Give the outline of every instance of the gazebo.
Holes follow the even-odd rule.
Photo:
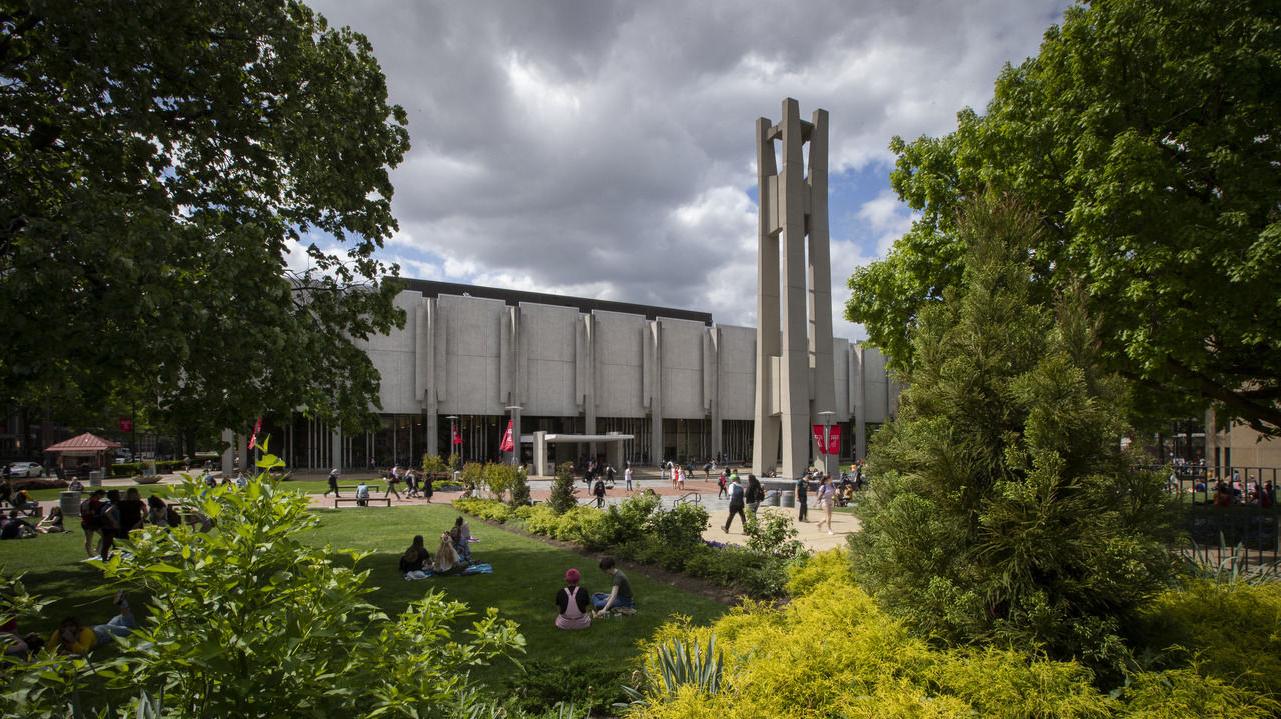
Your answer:
[[[83,434],[45,448],[44,452],[58,455],[57,466],[65,471],[67,468],[65,463],[67,458],[77,458],[76,466],[86,463],[78,458],[91,459],[91,468],[105,470],[110,463],[112,456],[112,450],[121,447],[120,443],[110,441],[90,433]]]

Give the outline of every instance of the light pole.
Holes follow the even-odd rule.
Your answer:
[[[522,410],[522,406],[513,404],[504,408],[509,411],[512,433],[512,440],[513,444],[512,451],[511,464],[518,466],[521,452],[520,433],[520,428],[518,420],[518,412]]]
[[[830,410],[826,410],[816,413],[823,418],[824,424],[824,443],[829,442],[831,424],[831,420],[835,412]],[[828,447],[824,446],[820,448],[824,457],[823,468],[824,466],[824,475],[829,476],[832,474],[830,470],[830,455],[828,452]]]

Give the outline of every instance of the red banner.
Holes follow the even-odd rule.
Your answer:
[[[834,425],[830,427],[827,446],[827,453],[831,455],[839,455],[841,450],[841,429],[840,425]]]
[[[813,424],[813,433],[817,448],[818,454],[827,454],[827,444],[825,440],[825,434],[823,425],[817,424]]]
[[[514,450],[513,431],[513,421],[509,419],[504,435],[500,443],[499,451],[504,452],[510,452]]]
[[[119,430],[122,432],[131,432],[133,428],[133,422],[131,418],[125,417],[121,417],[118,422]]]
[[[452,445],[461,445],[463,442],[461,435],[456,427],[452,431]]]

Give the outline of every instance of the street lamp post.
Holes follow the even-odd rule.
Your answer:
[[[518,414],[523,408],[519,405],[512,404],[505,407],[509,412],[512,430],[512,437],[513,447],[511,451],[511,465],[519,465],[521,450],[519,418]]]
[[[830,441],[830,436],[831,420],[835,412],[830,410],[826,410],[816,413],[823,418],[824,424],[824,442]],[[824,471],[824,475],[829,476],[832,474],[830,464],[830,454],[827,447],[821,447],[822,452],[824,459],[823,463]]]

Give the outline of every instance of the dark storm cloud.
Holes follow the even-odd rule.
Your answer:
[[[711,310],[724,323],[751,323],[754,309],[755,215],[747,193],[754,184],[753,120],[759,116],[776,117],[783,96],[797,97],[806,115],[817,106],[831,111],[831,171],[887,167],[889,137],[946,132],[961,106],[985,104],[1000,66],[1034,53],[1044,29],[1061,15],[1062,2],[862,2],[486,2],[448,3],[323,1],[312,4],[332,21],[367,34],[387,75],[393,100],[408,110],[413,149],[395,175],[395,209],[403,230],[384,254],[402,261],[407,274]],[[833,283],[837,302],[844,302],[844,280],[857,263],[869,260],[906,221],[907,214],[879,189],[865,193],[875,199],[851,211],[867,222],[854,236],[833,237]],[[854,329],[838,321],[838,334],[851,335]]]

